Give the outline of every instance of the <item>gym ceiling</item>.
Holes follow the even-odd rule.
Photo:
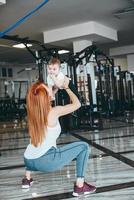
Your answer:
[[[72,25],[81,24],[86,22],[93,21],[116,30],[118,34],[118,41],[112,41],[106,38],[104,39],[97,37],[82,37],[82,39],[88,39],[103,49],[107,49],[110,47],[129,45],[134,44],[134,0],[49,0],[48,3],[32,15],[30,18],[7,34],[11,36],[17,35],[21,38],[25,38],[27,37],[31,40],[37,40],[44,44],[43,32]],[[0,32],[3,31],[16,22],[16,21],[24,16],[38,5],[44,1],[42,0],[6,0],[6,4],[0,4]],[[25,49],[21,49],[13,48],[12,45],[16,43],[8,40],[0,39],[0,62],[7,62],[28,63],[35,62],[35,61],[29,52]],[[53,47],[68,49],[72,50],[73,46],[71,40],[61,41],[49,44],[46,44],[46,48]]]

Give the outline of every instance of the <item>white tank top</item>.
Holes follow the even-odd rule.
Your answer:
[[[59,121],[58,121],[55,127],[47,127],[46,134],[46,138],[45,136],[44,140],[41,145],[40,145],[36,147],[31,144],[28,145],[24,153],[24,157],[27,159],[35,159],[40,157],[46,153],[51,147],[55,147],[56,149],[56,141],[59,136],[61,132],[61,127]]]

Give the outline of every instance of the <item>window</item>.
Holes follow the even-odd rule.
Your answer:
[[[13,77],[13,73],[12,68],[8,68],[8,77]]]
[[[13,77],[13,72],[12,68],[8,68],[4,67],[6,68],[3,67],[1,71],[1,76],[4,77]]]
[[[7,72],[6,68],[2,68],[2,77],[7,77]]]

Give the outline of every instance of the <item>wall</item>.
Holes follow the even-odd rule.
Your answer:
[[[128,70],[128,66],[127,59],[126,57],[113,57],[114,59],[115,66],[121,66],[121,70],[124,71]]]
[[[2,74],[0,73],[0,93],[0,97],[5,97],[5,82],[7,79],[7,88],[8,94],[11,98],[13,94],[13,90],[15,93],[15,97],[18,98],[19,96],[19,89],[21,89],[21,98],[25,98],[26,93],[28,85],[36,80],[37,80],[38,74],[38,70],[36,69],[37,70],[25,71],[20,72],[22,73],[17,73],[20,71],[25,69],[26,68],[33,68],[37,67],[37,65],[29,64],[22,65],[20,64],[13,64],[2,62],[0,64],[0,72],[1,72],[2,68],[12,68],[13,72],[13,77],[2,77]]]
[[[127,55],[128,66],[128,70],[131,71],[133,71],[134,73],[134,54],[129,54],[131,55]]]

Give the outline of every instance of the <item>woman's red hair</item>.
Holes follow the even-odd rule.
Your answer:
[[[48,119],[47,121],[49,110],[50,112],[51,104],[51,103],[49,95],[47,90],[45,84],[44,84],[40,82],[36,82],[38,83],[34,83],[30,88],[27,95],[26,101],[27,105],[28,123],[29,132],[32,144],[37,147],[38,145],[42,143],[45,136],[45,132],[48,124]]]

